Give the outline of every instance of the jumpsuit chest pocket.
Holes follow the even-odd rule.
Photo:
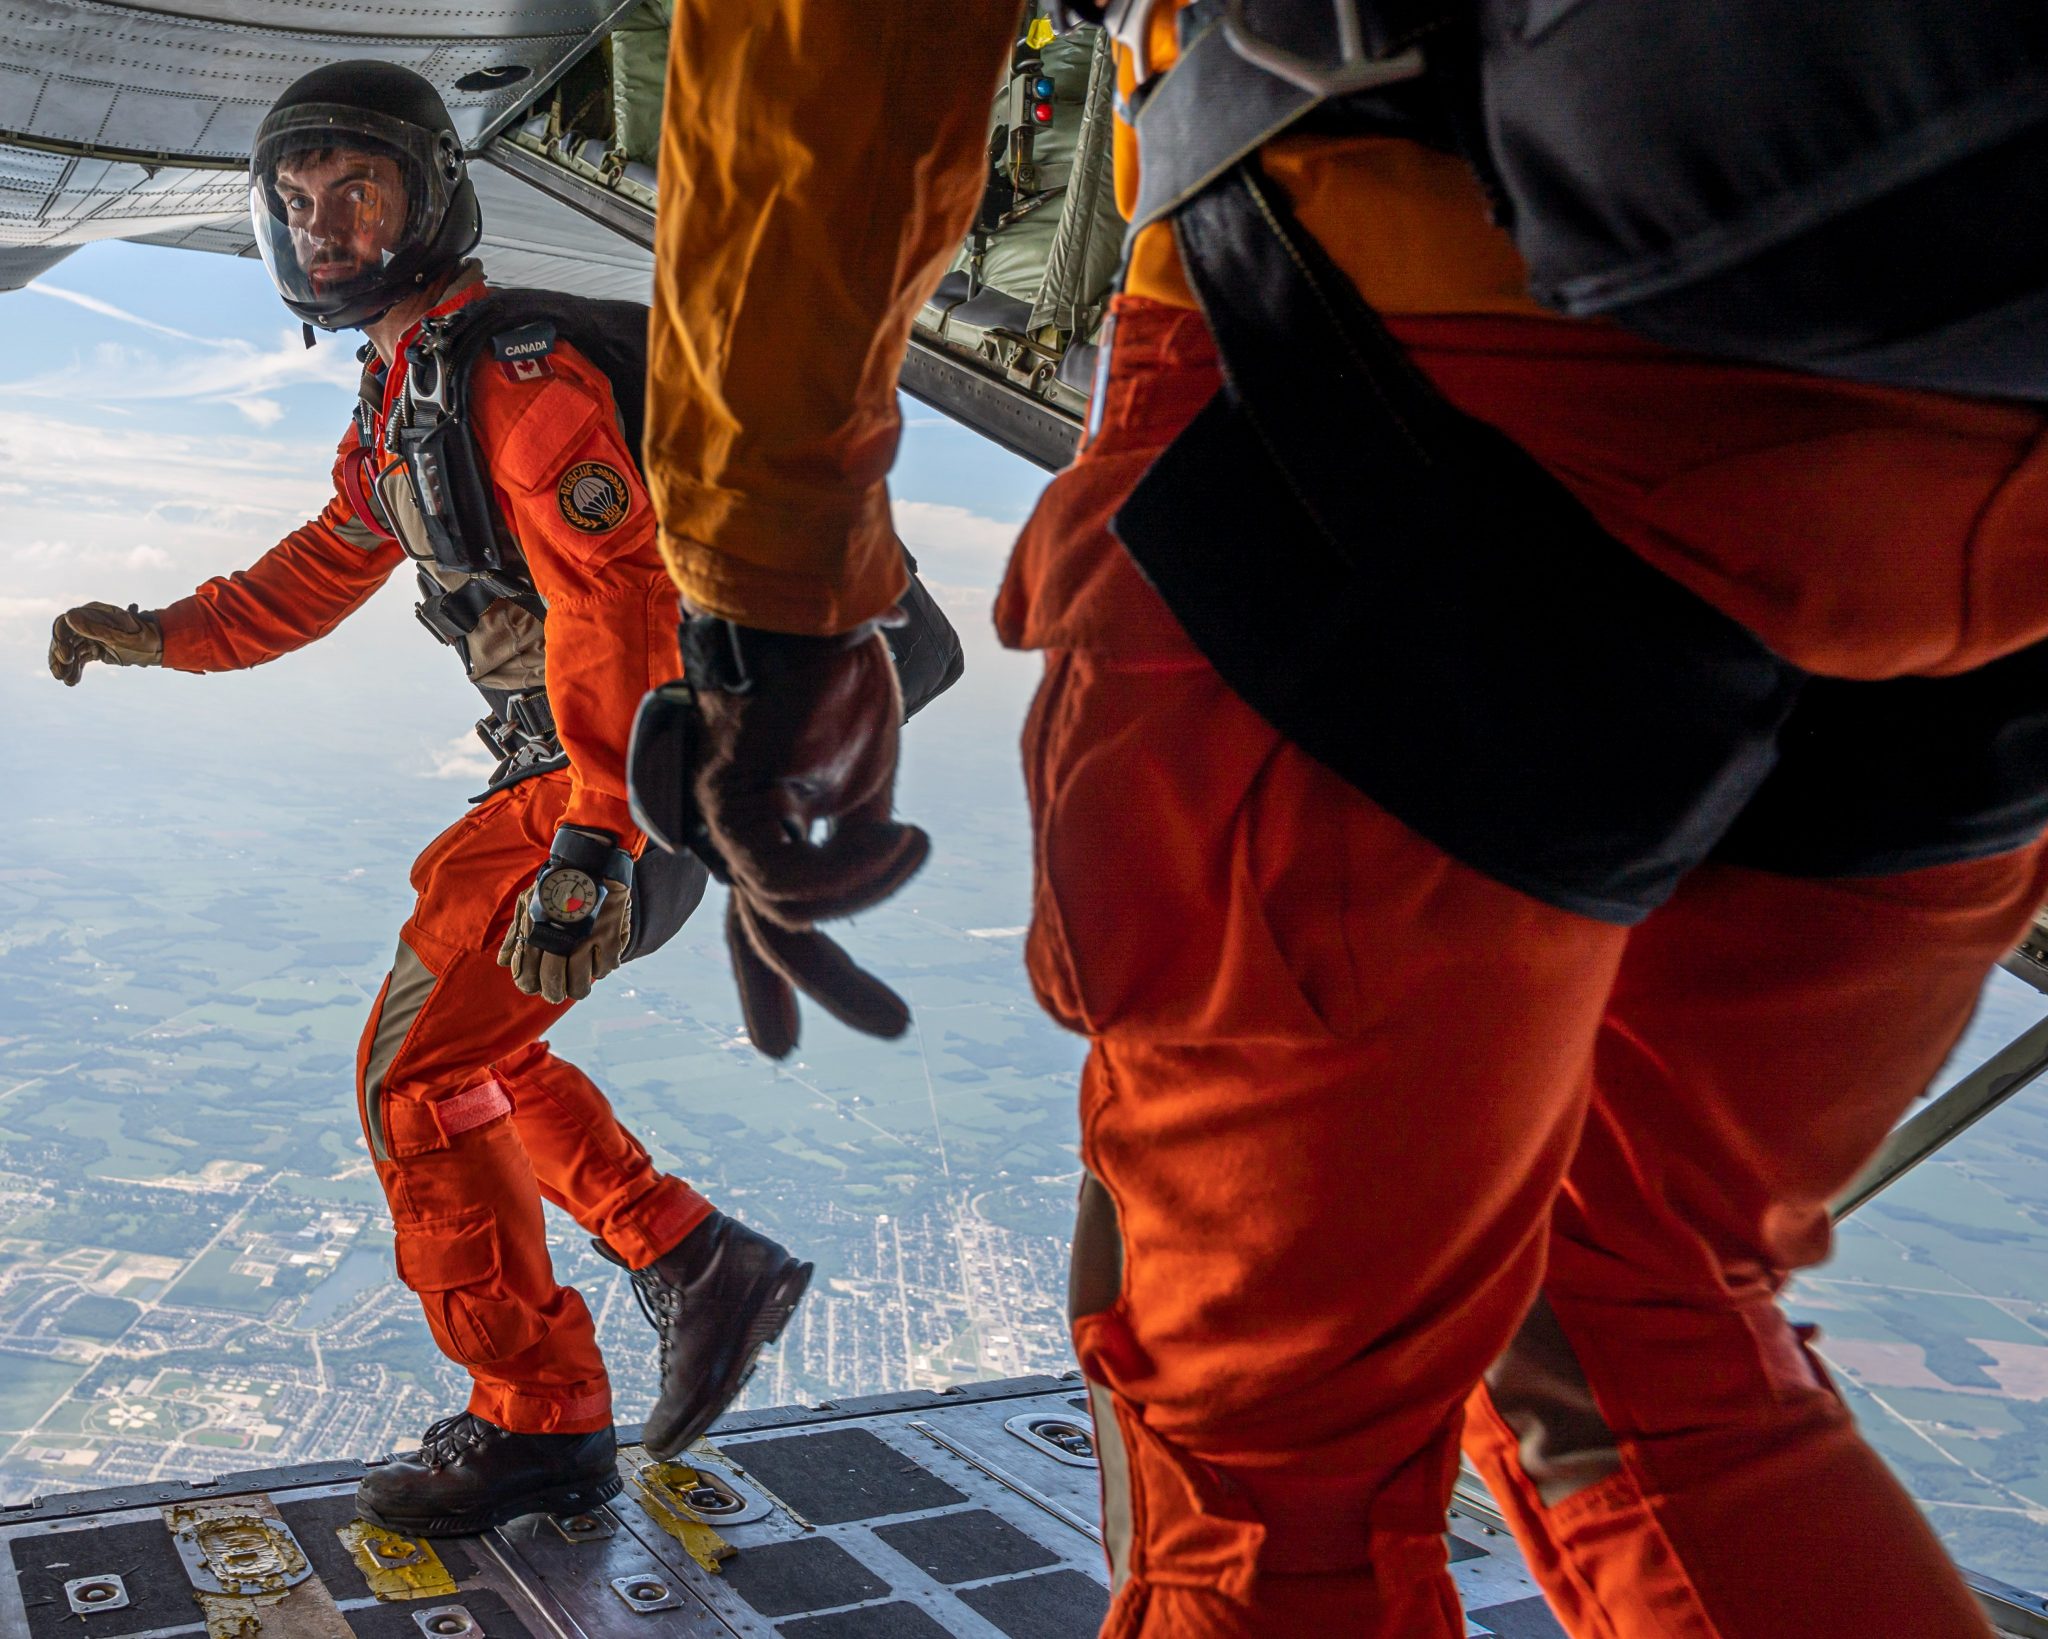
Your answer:
[[[416,612],[434,637],[457,650],[470,680],[482,689],[515,694],[545,686],[545,625],[541,616],[482,577],[474,577],[430,563],[419,565],[423,599]]]
[[[471,680],[481,687],[515,693],[542,687],[545,682],[544,622],[509,600],[500,600],[488,607],[467,640],[465,660]]]

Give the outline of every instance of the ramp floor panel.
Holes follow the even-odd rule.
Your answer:
[[[732,1447],[729,1452],[782,1501],[815,1525],[834,1525],[962,1503],[967,1497],[936,1477],[909,1455],[888,1445],[863,1428],[845,1428],[817,1434],[793,1434]]]
[[[988,1510],[977,1508],[905,1523],[876,1527],[876,1537],[935,1580],[948,1586],[1043,1568],[1057,1562],[1057,1556]]]
[[[701,1521],[684,1523],[672,1508],[675,1473],[628,1444],[619,1459],[627,1490],[604,1509],[567,1521],[532,1515],[481,1537],[420,1544],[388,1536],[363,1546],[351,1501],[363,1464],[338,1463],[189,1483],[55,1497],[0,1510],[0,1639],[207,1639],[198,1588],[214,1564],[190,1546],[195,1504],[234,1544],[222,1564],[245,1566],[272,1552],[281,1580],[268,1599],[238,1583],[239,1606],[215,1593],[216,1632],[239,1631],[250,1639],[945,1639],[1092,1639],[1108,1603],[1086,1403],[1070,1381],[1042,1378],[733,1417],[686,1459],[717,1493],[694,1492]],[[1563,1639],[1512,1543],[1482,1504],[1462,1497],[1451,1517],[1450,1563],[1473,1639]],[[182,1554],[173,1524],[187,1526]]]
[[[188,1618],[193,1610],[192,1589],[168,1531],[159,1519],[107,1525],[98,1531],[70,1530],[10,1540],[9,1552],[26,1618],[23,1629],[28,1639],[121,1639]],[[122,1607],[87,1613],[77,1613],[64,1585],[109,1572],[122,1576],[127,1603]]]

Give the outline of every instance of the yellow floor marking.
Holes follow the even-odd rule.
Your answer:
[[[405,1536],[358,1519],[338,1528],[336,1534],[363,1573],[373,1593],[381,1602],[451,1596],[457,1592],[457,1584],[428,1540]]]
[[[688,1492],[700,1483],[697,1470],[679,1461],[651,1462],[632,1471],[630,1478],[635,1496],[644,1511],[707,1572],[720,1575],[722,1562],[737,1553],[686,1501]]]

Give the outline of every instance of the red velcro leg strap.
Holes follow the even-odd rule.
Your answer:
[[[456,1093],[436,1102],[433,1107],[444,1137],[450,1139],[511,1113],[514,1105],[498,1080],[488,1076]]]

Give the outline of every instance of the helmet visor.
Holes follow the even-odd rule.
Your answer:
[[[439,231],[448,205],[450,179],[460,174],[460,155],[451,133],[433,133],[380,114],[339,105],[308,104],[281,111],[265,122],[251,160],[251,219],[260,254],[279,292],[296,312],[335,327],[371,319],[404,294],[404,284]]]

